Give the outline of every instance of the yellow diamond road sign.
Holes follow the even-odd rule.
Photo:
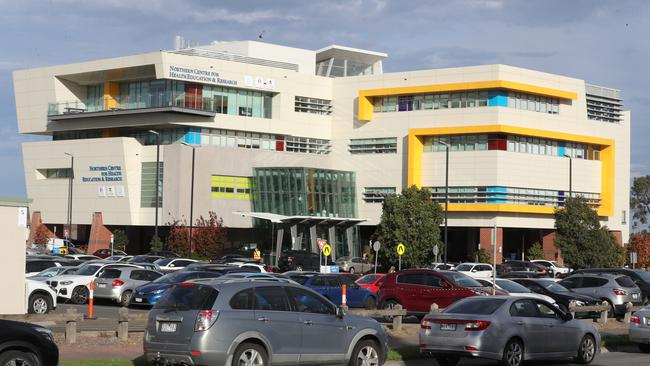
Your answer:
[[[331,254],[331,246],[329,244],[325,244],[322,249],[323,255],[328,256]]]
[[[403,243],[399,243],[397,246],[396,250],[398,255],[400,256],[404,254],[406,249],[405,245]]]

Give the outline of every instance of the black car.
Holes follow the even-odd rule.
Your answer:
[[[321,259],[318,253],[302,250],[290,250],[282,253],[278,262],[278,266],[281,271],[319,271],[320,267]]]
[[[601,269],[595,268],[597,269],[583,269],[572,272],[571,274],[590,273],[612,273],[626,275],[631,278],[634,283],[640,288],[642,295],[643,304],[646,305],[650,304],[650,271],[645,270],[631,269],[617,268]]]
[[[500,273],[496,276],[499,278],[507,279],[524,278],[547,278],[547,275],[543,273],[538,272],[522,271],[510,271],[512,272]]]
[[[574,300],[578,306],[589,306],[600,305],[600,300],[589,296],[576,293],[550,279],[538,279],[520,278],[511,280],[520,284],[534,292],[548,296],[555,300],[559,308],[565,312],[568,312],[570,301]],[[598,318],[600,314],[597,312],[576,312],[576,318]]]
[[[59,257],[51,256],[31,256],[26,258],[26,266],[25,273],[37,273],[49,268],[57,266],[65,266],[74,265],[73,261],[68,259]]]
[[[52,332],[48,329],[40,326],[24,323],[6,320],[0,320],[0,365],[57,366],[59,361],[59,354],[57,346],[54,342]]]

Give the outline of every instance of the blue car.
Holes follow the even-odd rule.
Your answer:
[[[346,293],[347,305],[349,307],[372,309],[376,308],[377,300],[377,296],[370,291],[362,288],[351,279],[346,276],[327,274],[311,275],[304,281],[303,286],[310,288],[322,295],[338,306],[342,304],[342,285],[345,284],[347,289]]]
[[[167,274],[145,285],[136,288],[133,293],[131,300],[130,305],[143,306],[153,306],[163,294],[164,292],[175,284],[181,283],[190,280],[202,278],[215,278],[221,276],[222,274],[218,272],[196,271],[184,271]]]

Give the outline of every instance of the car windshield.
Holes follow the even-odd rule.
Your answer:
[[[56,275],[62,272],[66,268],[62,267],[53,267],[42,271],[36,274],[35,277],[51,277]]]
[[[650,271],[635,271],[636,274],[645,282],[650,282]]]
[[[616,279],[617,284],[624,287],[636,287],[636,284],[632,281],[630,277],[626,276],[622,276],[617,278]]]
[[[443,313],[460,314],[485,315],[493,314],[506,300],[504,299],[499,299],[480,297],[473,297],[464,299],[453,304],[443,311]]]
[[[466,264],[462,264],[456,267],[457,272],[458,271],[470,271],[473,267],[473,265]]]
[[[477,281],[470,277],[464,274],[455,272],[446,272],[445,275],[449,277],[453,282],[462,287],[483,287],[483,285]]]
[[[538,284],[542,286],[551,292],[555,293],[570,292],[570,290],[563,286],[555,282],[551,281],[539,281]]]
[[[78,271],[74,274],[78,275],[81,275],[86,276],[93,275],[103,266],[99,265],[94,265],[90,264],[92,265],[87,265],[80,267]]]
[[[171,290],[166,291],[162,298],[155,304],[154,308],[159,309],[163,309],[183,311],[192,310],[200,310],[211,309],[214,302],[218,295],[218,291],[211,287],[193,284],[183,284],[174,286]]]
[[[357,280],[356,283],[359,284],[370,284],[375,282],[380,276],[378,275],[365,275]]]
[[[166,266],[174,259],[170,258],[162,258],[155,261],[154,260],[154,264],[158,265],[159,266]]]
[[[130,262],[135,263],[151,263],[155,262],[155,261],[160,258],[144,255],[140,255],[133,257],[130,261]]]
[[[511,293],[531,293],[532,291],[525,287],[513,281],[506,280],[500,279],[496,279],[496,284],[501,288]]]
[[[164,275],[165,276],[160,277],[153,281],[155,283],[161,283],[170,284],[182,282],[186,280],[187,278],[191,276],[191,272],[180,272],[176,273],[172,273]]]

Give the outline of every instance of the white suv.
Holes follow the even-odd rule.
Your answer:
[[[26,280],[25,285],[26,311],[31,314],[45,314],[56,308],[57,304],[57,293],[43,282],[27,279]]]
[[[570,268],[560,266],[558,262],[549,260],[544,260],[539,259],[535,260],[531,260],[532,263],[535,263],[544,266],[548,271],[552,273],[554,277],[557,277],[561,274],[568,274],[570,270],[568,269]]]
[[[455,267],[455,271],[465,274],[473,278],[478,279],[491,279],[493,274],[493,269],[492,265],[484,263],[462,263]]]

